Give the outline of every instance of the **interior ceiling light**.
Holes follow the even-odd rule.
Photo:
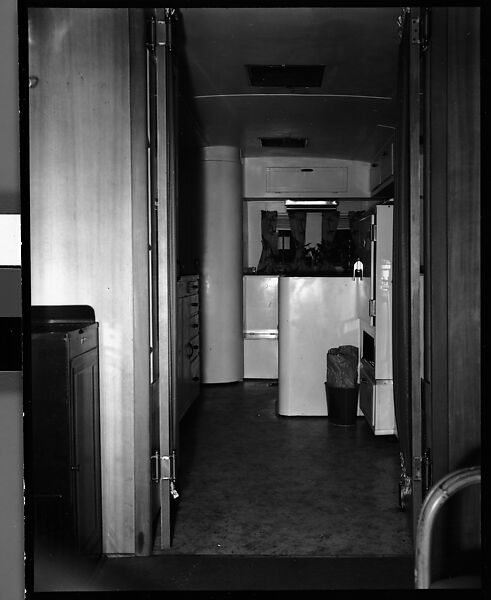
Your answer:
[[[292,210],[332,210],[337,208],[339,204],[337,200],[315,199],[297,199],[293,200],[289,199],[285,201],[285,206],[287,211]]]
[[[289,148],[305,148],[307,145],[307,138],[285,137],[259,137],[262,147]]]
[[[302,88],[319,87],[321,86],[325,65],[246,65],[251,86],[256,87],[273,87]]]

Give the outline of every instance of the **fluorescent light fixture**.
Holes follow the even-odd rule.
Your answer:
[[[300,199],[292,200],[290,199],[285,201],[285,206],[287,210],[316,210],[335,209],[339,204],[337,200],[315,199]]]

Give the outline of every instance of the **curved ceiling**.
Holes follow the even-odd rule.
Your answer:
[[[281,155],[319,156],[369,161],[394,130],[397,113],[395,100],[399,41],[397,20],[402,8],[180,8],[180,50],[185,58],[187,75],[202,135],[202,143],[209,145],[239,145],[244,156]],[[321,87],[301,88],[254,87],[250,85],[246,64],[273,65],[325,65]],[[286,149],[262,148],[258,137],[308,137],[306,149]]]

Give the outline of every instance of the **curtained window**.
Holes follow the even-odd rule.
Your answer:
[[[340,218],[340,211],[324,211],[322,214],[322,234],[321,239],[323,244],[327,247],[333,246],[334,239],[339,222]]]
[[[306,217],[306,211],[293,211],[289,213],[289,217],[291,230],[291,236],[295,247],[295,251],[293,265],[293,269],[296,270],[303,267],[305,263],[304,249],[305,243]]]
[[[278,256],[278,237],[276,227],[277,229],[277,211],[269,211],[261,210],[261,230],[262,250],[257,270],[257,274],[272,274],[276,273],[276,264]]]

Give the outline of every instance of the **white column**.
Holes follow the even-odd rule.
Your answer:
[[[242,255],[242,169],[238,148],[226,146],[216,146],[203,148],[203,213],[200,323],[201,335],[200,347],[202,378],[202,383],[225,383],[243,380]]]

